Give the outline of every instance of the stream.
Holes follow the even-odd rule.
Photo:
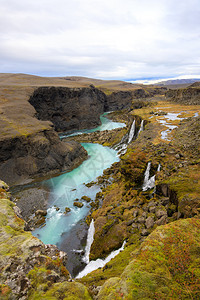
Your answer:
[[[41,185],[50,191],[50,195],[48,201],[48,206],[46,220],[46,225],[36,229],[31,233],[47,244],[54,244],[61,250],[67,252],[68,258],[68,262],[66,266],[70,273],[74,277],[84,268],[86,264],[83,259],[84,251],[86,243],[88,227],[85,221],[85,219],[89,212],[91,207],[87,202],[81,199],[82,196],[86,196],[94,200],[100,188],[97,184],[87,188],[86,184],[94,181],[98,176],[102,175],[104,170],[108,168],[115,162],[119,161],[119,157],[117,151],[108,147],[105,147],[99,144],[85,143],[81,143],[88,153],[88,159],[82,163],[79,167],[70,172],[61,175],[42,182]],[[102,124],[95,129],[78,131],[70,134],[73,135],[100,130],[108,130],[116,128],[124,127],[125,123],[120,123],[114,122],[105,117],[105,113],[101,117]],[[84,205],[80,208],[73,205],[75,200],[80,202]],[[66,207],[71,210],[67,213],[64,212]],[[65,137],[70,135],[61,134],[61,138]]]

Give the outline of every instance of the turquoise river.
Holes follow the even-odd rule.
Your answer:
[[[84,266],[81,257],[81,253],[84,249],[88,227],[84,221],[90,210],[90,206],[86,201],[80,200],[82,196],[87,196],[94,200],[98,191],[100,191],[100,187],[96,184],[89,187],[85,185],[93,181],[99,176],[102,175],[104,170],[108,168],[115,162],[119,161],[119,157],[114,149],[97,144],[87,143],[83,143],[82,145],[88,153],[88,159],[83,162],[80,166],[72,171],[42,182],[42,186],[46,188],[50,191],[49,195],[46,221],[46,225],[36,229],[31,233],[35,236],[42,240],[46,244],[55,244],[60,249],[67,252],[69,262],[67,266],[74,277]],[[116,128],[124,127],[126,124],[114,122],[106,118],[104,113],[101,117],[101,125],[95,129],[79,131],[78,134],[100,130],[110,130]],[[74,206],[73,204],[75,200],[83,202],[83,207],[79,208]],[[70,208],[70,212],[65,215],[65,209],[66,207]],[[66,135],[62,133],[61,138],[65,137]],[[76,131],[73,135],[77,134]]]

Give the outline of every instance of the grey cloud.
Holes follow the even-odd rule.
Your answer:
[[[197,0],[184,0],[180,1],[164,0],[81,0],[37,0],[33,1],[17,0],[1,0],[0,7],[0,54],[1,72],[21,72],[45,75],[77,75],[106,78],[132,78],[156,76],[167,76],[183,74],[187,72],[198,74],[198,70],[200,58],[199,52],[200,44],[199,34],[200,30],[200,9]]]

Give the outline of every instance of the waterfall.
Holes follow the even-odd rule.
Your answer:
[[[126,135],[122,137],[121,141],[116,145],[115,144],[114,149],[118,152],[118,156],[122,155],[120,154],[125,154],[127,147],[126,141],[128,137],[128,134],[126,134]]]
[[[146,170],[144,176],[143,189],[142,187],[143,191],[146,191],[148,188],[148,183],[150,175],[151,162],[148,162]]]
[[[143,191],[147,191],[148,189],[152,189],[155,185],[155,175],[153,175],[153,176],[149,178],[146,184],[147,185],[143,185]]]
[[[144,176],[144,181],[142,189],[143,191],[147,191],[148,189],[152,189],[155,185],[155,176],[154,174],[151,178],[150,175],[151,162],[148,162],[148,163]],[[160,162],[157,169],[157,172],[159,172],[161,168]]]
[[[141,123],[140,128],[138,134],[138,136],[140,132],[144,130],[144,120],[142,120]]]
[[[128,140],[128,144],[131,142],[134,136],[135,132],[135,120],[134,120],[131,127],[129,134]]]
[[[132,140],[135,134],[135,120],[134,120],[131,126],[130,131],[128,137],[127,134],[123,137],[119,143],[113,148],[118,151],[118,156],[125,154],[127,150],[127,146]],[[128,143],[127,141],[128,138]]]
[[[98,259],[94,261],[90,261],[86,266],[76,277],[77,278],[81,278],[91,272],[99,268],[101,268],[105,266],[108,262],[122,251],[124,250],[124,247],[126,243],[126,241],[124,241],[122,247],[118,249],[114,251],[113,251],[104,259]]]
[[[85,249],[85,254],[83,258],[83,260],[87,265],[89,262],[89,256],[92,243],[93,243],[95,230],[94,223],[94,221],[93,218],[91,222],[88,230],[87,241]]]

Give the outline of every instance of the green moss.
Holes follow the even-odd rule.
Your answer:
[[[7,216],[4,214],[0,212],[0,225],[1,227],[6,225],[7,223]]]
[[[158,228],[144,241],[138,254],[133,255],[133,259],[126,268],[120,277],[121,280],[111,286],[106,281],[98,298],[102,300],[101,295],[108,299],[115,299],[115,296],[121,292],[121,299],[197,299],[200,289],[200,275],[199,254],[200,232],[200,220],[192,218],[178,221]]]
[[[51,300],[55,299],[55,300],[59,299],[68,300],[80,300],[78,299],[84,300],[88,300],[92,299],[89,294],[86,288],[81,284],[77,282],[64,282],[62,283],[56,283],[54,284],[50,287],[48,287],[48,291],[44,292],[44,291],[37,290],[39,291],[34,291],[32,295],[29,296],[29,299],[38,300],[43,299],[47,299]]]

